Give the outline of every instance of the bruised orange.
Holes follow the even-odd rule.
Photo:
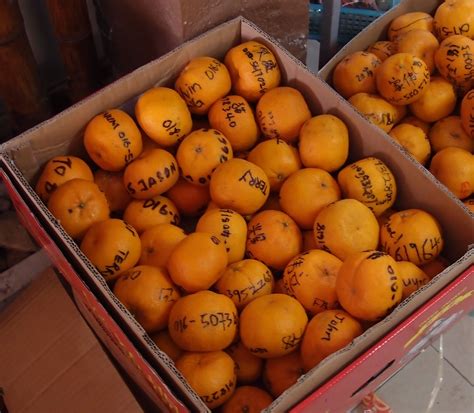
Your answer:
[[[305,371],[308,371],[318,364],[325,358],[334,353],[348,344],[363,332],[360,322],[346,312],[341,310],[327,310],[314,316],[309,322],[302,341],[300,353]]]
[[[247,244],[246,245],[247,253],[250,257],[261,261],[268,266],[281,271],[295,255],[299,254],[302,250],[302,235],[300,230],[294,220],[288,215],[281,211],[267,210],[254,215],[248,224]]]
[[[134,121],[127,113],[119,109],[111,109],[94,117],[87,125],[85,130],[83,143],[87,152],[96,165],[105,170],[114,172],[122,170],[128,164],[139,156],[142,150],[142,138],[141,133]]]
[[[120,275],[113,287],[113,291],[116,296],[148,333],[156,332],[167,327],[170,311],[180,296],[179,292],[170,279],[168,274],[165,269],[146,265],[142,265],[130,269]]]
[[[80,158],[73,156],[56,156],[49,160],[42,170],[35,187],[35,191],[39,195],[43,202],[47,203],[51,194],[57,187],[71,179],[77,178],[92,181],[94,180],[92,172],[89,166]]]
[[[108,281],[113,281],[124,272],[136,265],[139,259],[141,250],[141,242],[137,232],[134,228],[122,220],[118,219],[108,219],[92,225],[85,234],[80,245],[80,249],[104,277]]]
[[[205,290],[187,295],[180,298],[173,306],[169,318],[169,332],[172,339],[182,349],[188,351],[196,351],[205,352],[222,350],[229,346],[233,341],[237,333],[237,327],[238,319],[237,310],[231,299],[224,295]]]
[[[108,219],[110,212],[107,200],[104,194],[93,181],[76,178],[64,183],[53,192],[50,196],[47,206],[52,215],[57,219],[66,232],[74,239],[81,239],[90,226],[95,223]]]

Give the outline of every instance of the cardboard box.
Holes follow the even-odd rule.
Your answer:
[[[468,248],[474,239],[473,220],[465,208],[421,166],[399,149],[387,135],[371,125],[325,83],[316,77],[300,62],[283,49],[268,36],[246,20],[235,19],[216,28],[183,45],[165,56],[140,68],[55,117],[2,146],[4,176],[11,181],[10,190],[19,192],[15,204],[22,209],[27,224],[36,221],[32,230],[50,238],[51,253],[67,272],[85,312],[94,318],[100,308],[100,329],[104,336],[120,334],[121,341],[109,340],[108,345],[117,347],[119,356],[124,351],[133,353],[132,361],[122,356],[120,361],[147,389],[153,396],[153,387],[145,380],[154,368],[153,385],[162,389],[166,382],[168,409],[178,398],[183,404],[174,408],[183,412],[184,405],[193,410],[206,411],[205,407],[175,369],[173,364],[150,340],[145,332],[113,295],[101,276],[57,223],[31,188],[41,168],[52,156],[60,154],[83,154],[82,135],[86,124],[92,117],[106,109],[121,106],[131,113],[138,95],[154,85],[170,85],[179,72],[192,57],[206,55],[221,59],[230,47],[242,41],[256,39],[268,45],[277,56],[283,75],[283,83],[298,88],[304,95],[314,114],[332,113],[344,120],[350,129],[350,161],[371,155],[381,158],[390,168],[396,177],[399,190],[397,208],[421,208],[436,216],[443,227],[446,243],[444,255],[452,264],[429,283],[403,302],[386,318],[368,330],[348,346],[325,360],[310,372],[301,377],[297,384],[280,396],[266,411],[288,411],[313,392],[311,398],[294,408],[295,411],[322,411],[344,404],[348,407],[354,406],[386,376],[402,366],[399,362],[385,363],[381,357],[370,357],[376,348],[380,354],[384,348],[395,361],[397,347],[390,346],[405,328],[404,321],[422,306],[431,303],[423,312],[423,317],[418,316],[411,321],[410,328],[416,329],[425,317],[431,317],[438,308],[439,293],[443,294],[450,283],[457,283],[449,290],[456,294],[466,285],[459,282],[461,273],[470,268],[466,279],[471,280],[474,252]],[[340,381],[328,381],[339,372],[352,379],[343,392],[350,397],[325,400],[326,396],[314,391],[324,383],[336,390]],[[468,284],[471,291],[458,307],[472,307],[472,284]],[[427,331],[423,330],[411,344],[416,344]],[[144,379],[142,374],[145,367],[150,367]]]
[[[0,382],[6,407],[11,412],[102,412],[107,411],[137,413],[143,410],[92,332],[82,318],[64,289],[54,271],[51,267],[41,274],[8,305],[0,314],[0,339],[1,343],[0,362]]]
[[[330,83],[333,70],[338,63],[346,56],[357,51],[365,50],[369,46],[379,40],[387,40],[387,30],[392,20],[401,15],[409,12],[420,11],[432,14],[444,0],[402,0],[398,5],[388,11],[364,29],[334,55],[321,69],[318,74],[322,79]]]

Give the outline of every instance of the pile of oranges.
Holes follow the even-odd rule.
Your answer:
[[[359,51],[348,55],[336,65],[332,75],[332,86],[344,97],[366,118],[386,132],[406,149],[408,153],[423,165],[458,198],[462,200],[470,210],[474,212],[474,199],[470,199],[474,190],[474,2],[470,0],[446,0],[439,5],[433,16],[424,12],[412,12],[401,15],[392,21],[387,32],[387,40],[381,40],[371,45],[364,51]]]
[[[259,42],[249,41],[229,49],[223,62],[211,57],[193,58],[178,76],[173,87],[155,87],[143,93],[136,102],[134,117],[115,107],[95,116],[84,129],[84,145],[94,170],[85,161],[73,156],[58,156],[46,163],[35,189],[56,218],[109,283],[117,297],[170,358],[209,408],[222,407],[222,412],[259,411],[330,354],[347,345],[366,328],[386,316],[402,300],[437,274],[447,264],[440,256],[444,244],[442,230],[435,217],[420,209],[393,210],[399,188],[389,166],[374,156],[348,163],[350,136],[344,121],[331,114],[312,115],[304,96],[295,88],[281,85],[280,67],[272,51]]]

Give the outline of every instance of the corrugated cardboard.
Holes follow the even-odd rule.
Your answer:
[[[133,395],[66,293],[51,267],[33,281],[13,302],[0,313],[0,385],[3,389],[5,405],[10,413],[21,412],[41,413],[46,412],[98,412],[117,412],[130,413],[143,411]]]
[[[321,69],[318,74],[324,80],[330,82],[333,70],[338,63],[346,56],[354,52],[364,50],[370,45],[379,40],[387,40],[387,30],[392,20],[397,17],[408,12],[421,11],[432,14],[436,9],[445,0],[402,0],[399,4],[384,14],[364,29],[334,55]]]
[[[61,248],[63,252],[100,301],[128,335],[150,364],[177,393],[186,395],[185,403],[192,408],[203,411],[203,406],[167,357],[157,349],[143,330],[113,295],[103,279],[54,219],[31,188],[41,166],[54,155],[82,153],[82,134],[87,123],[92,117],[106,109],[121,106],[131,113],[138,95],[154,85],[171,85],[178,73],[193,56],[207,55],[221,59],[230,47],[242,41],[253,39],[263,42],[271,48],[278,58],[285,84],[298,88],[304,95],[314,114],[327,113],[335,114],[345,121],[350,131],[350,161],[372,155],[380,158],[389,166],[396,178],[399,190],[396,208],[421,208],[435,215],[442,225],[446,242],[445,255],[453,264],[415,294],[406,300],[389,316],[368,330],[347,347],[324,361],[272,404],[268,411],[285,411],[307,396],[388,333],[398,327],[402,321],[453,281],[474,262],[474,253],[467,249],[474,240],[473,220],[460,201],[456,199],[423,168],[406,154],[375,126],[371,125],[325,83],[316,77],[302,64],[255,26],[247,21],[236,19],[220,26],[185,44],[159,59],[144,66],[34,129],[22,135],[0,148],[4,153],[4,167],[25,201]],[[353,382],[355,390],[368,379],[361,373],[359,383]]]

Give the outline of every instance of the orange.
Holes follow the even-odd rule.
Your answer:
[[[150,265],[158,267],[166,267],[169,257],[176,246],[176,245],[186,237],[184,230],[172,224],[163,223],[151,227],[142,232],[140,236],[141,244],[141,253],[139,261],[139,264],[144,265]]]
[[[435,53],[435,64],[440,74],[462,91],[467,91],[474,87],[474,68],[473,64],[474,46],[474,40],[461,35],[454,35],[443,40]],[[474,31],[474,22],[473,29]]]
[[[150,335],[150,337],[157,347],[171,358],[175,363],[179,357],[183,354],[183,351],[175,344],[171,338],[167,329],[166,329]]]
[[[232,359],[229,355],[222,351],[212,351],[208,352],[194,352],[184,353],[175,363],[176,367],[207,406],[208,408],[213,409],[219,407],[229,399],[233,393],[236,385],[235,367]]]
[[[113,288],[113,291],[116,296],[148,333],[152,333],[163,329],[167,327],[171,309],[180,297],[180,295],[175,285],[171,281],[168,274],[165,269],[146,265],[142,265],[133,268],[120,275]]]
[[[389,135],[409,152],[410,155],[423,165],[426,164],[431,154],[431,148],[430,141],[424,131],[420,128],[407,123],[400,123],[390,131]]]
[[[286,87],[277,87],[266,92],[259,100],[256,107],[257,121],[263,134],[267,138],[279,138],[289,143],[296,142],[301,128],[305,121],[311,118],[311,113],[307,104],[303,96],[296,88]]]
[[[394,204],[397,194],[397,186],[394,176],[387,165],[379,159],[374,157],[366,157],[347,166],[338,173],[337,179],[344,197],[356,199],[363,203],[372,210],[377,217]]]
[[[393,41],[398,36],[405,32],[416,29],[422,29],[430,31],[433,31],[433,17],[427,13],[423,12],[408,12],[410,13],[405,13],[392,20],[389,27],[387,32],[389,40]]]
[[[429,137],[434,152],[438,152],[443,149],[449,147],[455,147],[463,149],[469,152],[474,152],[474,138],[469,136],[465,131],[463,127],[461,117],[453,115],[444,118],[435,123],[430,130]]]
[[[429,282],[430,278],[422,269],[418,267],[414,264],[408,261],[398,261],[397,264],[402,281],[402,300],[406,298],[418,289]]]
[[[139,156],[142,150],[142,137],[140,131],[132,118],[125,112],[119,109],[112,109],[95,116],[87,125],[84,134],[84,145],[87,152],[96,165],[105,170],[114,172],[122,170],[128,164]]]
[[[399,35],[394,41],[397,53],[409,53],[423,60],[427,66],[430,73],[435,72],[434,54],[439,46],[439,42],[432,32],[422,29],[414,29]]]
[[[262,378],[265,386],[274,397],[277,397],[297,382],[298,379],[304,372],[303,362],[299,351],[296,351],[280,357],[268,359],[265,362]]]
[[[376,78],[377,92],[390,103],[397,105],[407,105],[414,102],[421,97],[430,81],[430,72],[425,62],[421,59],[410,53],[396,53],[385,60],[378,69]]]
[[[466,206],[471,213],[474,213],[474,199],[468,199],[464,201],[465,206]]]
[[[49,160],[42,170],[35,187],[35,190],[43,202],[47,203],[51,194],[57,187],[70,180],[75,178],[93,181],[94,179],[93,174],[89,166],[80,158],[72,156],[56,156]]]
[[[263,170],[255,164],[243,159],[234,158],[218,166],[212,175],[210,183],[210,192],[212,201],[222,208],[229,208],[245,216],[254,213],[262,207],[270,194],[269,179]]]
[[[399,109],[380,96],[376,94],[359,93],[354,95],[348,100],[361,115],[365,117],[368,121],[382,129],[384,131],[388,133],[398,121],[401,117],[399,114]]]
[[[435,277],[437,275],[450,265],[448,261],[440,255],[431,261],[426,264],[420,266],[421,269],[431,278]]]
[[[431,173],[442,183],[457,197],[460,199],[468,198],[474,191],[474,155],[464,149],[453,147],[447,147],[436,153],[432,160],[429,168]]]
[[[189,293],[207,289],[213,285],[218,280],[220,275],[227,265],[228,261],[224,243],[219,240],[219,238],[209,233],[201,232],[196,232],[189,235],[177,244],[168,259],[167,268],[174,283],[178,285]]]
[[[225,57],[224,62],[228,69],[232,80],[232,86],[235,93],[243,97],[250,102],[255,102],[267,91],[280,85],[281,77],[280,69],[276,58],[270,49],[262,43],[255,41],[247,41],[232,48],[227,52]]]
[[[286,178],[294,172],[301,168],[301,162],[296,148],[288,144],[282,139],[277,138],[267,140],[260,143],[251,150],[247,157],[248,161],[253,163],[260,167],[265,173],[269,179],[271,191],[278,191]]]
[[[390,41],[377,41],[370,46],[365,50],[369,53],[371,53],[377,56],[381,62],[393,54],[396,50],[394,42]]]
[[[171,146],[182,140],[192,130],[192,121],[191,114],[185,102],[175,90],[165,87],[155,87],[146,91],[139,97],[135,107],[135,112],[137,121],[140,126],[151,139],[163,147]]]
[[[111,172],[99,169],[94,174],[94,181],[105,195],[107,199],[109,206],[111,212],[119,212],[125,209],[131,200],[131,198],[126,189],[123,180],[123,172]]]
[[[199,186],[191,183],[182,178],[179,178],[176,184],[169,189],[165,194],[175,205],[180,213],[187,216],[195,216],[199,215],[204,211],[205,211],[210,200],[209,190],[208,186]]]
[[[375,55],[366,51],[358,51],[348,55],[336,65],[332,77],[332,82],[334,89],[346,99],[358,93],[376,93],[375,74],[382,61]]]
[[[460,110],[460,115],[463,127],[466,132],[474,140],[474,89],[466,93],[462,100]]]
[[[86,231],[93,224],[108,219],[110,213],[108,204],[105,196],[94,182],[87,180],[76,178],[64,183],[53,192],[50,196],[47,206],[52,215],[57,219],[68,235],[75,239],[81,239]]]
[[[230,143],[222,133],[214,129],[200,129],[190,133],[183,141],[178,148],[176,159],[181,170],[181,175],[188,181],[196,185],[208,185],[211,178],[211,175],[218,165],[227,161],[233,157],[233,152]]]
[[[240,316],[240,334],[242,342],[249,350],[253,354],[262,358],[268,358],[279,357],[297,350],[307,324],[308,318],[303,307],[296,299],[284,294],[269,294],[257,298],[247,305],[243,310]]]
[[[210,233],[220,239],[226,249],[229,264],[242,260],[244,256],[247,232],[247,224],[245,220],[241,215],[234,211],[229,209],[221,209],[217,208],[205,212],[198,221],[196,227],[196,231]]]
[[[284,212],[272,210],[267,210],[258,213],[252,217],[248,224],[248,229],[246,249],[249,256],[258,260],[270,267],[281,271],[293,257],[302,251],[302,235],[300,230],[294,220]]]
[[[260,132],[252,109],[246,100],[242,96],[230,95],[216,101],[211,107],[208,113],[209,123],[211,127],[221,132],[229,141],[234,151],[244,151],[249,149],[254,146],[260,134]]]
[[[254,386],[242,386],[237,388],[231,398],[222,406],[221,413],[258,413],[260,412],[271,404],[273,400],[271,396],[266,391]]]
[[[142,233],[147,229],[159,224],[169,223],[176,225],[180,223],[180,216],[178,210],[171,200],[165,197],[159,195],[149,199],[141,200],[136,199],[131,201],[128,205],[123,214],[123,219],[135,228],[140,235]]]
[[[246,259],[231,264],[224,270],[215,286],[216,291],[231,298],[239,311],[245,307],[251,301],[260,296],[272,293],[274,282],[272,273],[264,263],[253,259]]]
[[[237,327],[238,319],[237,310],[233,302],[227,296],[206,290],[184,296],[179,299],[172,308],[169,318],[169,333],[174,342],[181,348],[187,351],[212,351],[221,350],[229,346],[233,341],[237,333]]]
[[[427,212],[419,209],[409,209],[397,212],[391,215],[387,223],[382,226],[380,232],[380,239],[383,250],[398,261],[409,261],[417,265],[423,265],[433,260],[439,255],[443,248],[444,242],[441,226],[433,216]]]
[[[445,0],[436,10],[433,23],[435,32],[439,39],[443,40],[454,35],[462,35],[472,39],[474,36],[474,5],[471,0]]]
[[[362,203],[354,199],[343,199],[327,206],[321,210],[316,219],[314,225],[314,234],[317,247],[326,251],[334,255],[343,261],[353,253],[377,248],[379,240],[379,226],[376,218],[372,211]]]
[[[130,195],[136,199],[147,199],[162,194],[171,188],[177,181],[179,176],[177,163],[175,157],[170,153],[162,149],[151,149],[142,153],[142,155],[127,166],[124,172],[124,183]]]
[[[435,122],[451,114],[455,108],[457,99],[456,92],[452,84],[442,77],[440,76],[432,76],[430,82],[430,83],[427,87],[425,93],[416,101],[410,104],[409,107],[411,113],[424,122]]]
[[[336,291],[340,304],[350,315],[361,320],[374,321],[383,318],[394,308],[398,305],[402,298],[402,279],[395,260],[389,255],[383,252],[372,250],[351,254],[343,263],[339,271],[336,281]]]
[[[311,229],[318,213],[327,205],[340,199],[341,193],[338,183],[329,173],[322,169],[316,168],[305,168],[295,172],[289,176],[280,189],[280,205],[282,210],[295,220],[299,227],[303,229]]]
[[[231,89],[231,80],[229,72],[224,64],[218,60],[211,57],[203,56],[191,59],[178,76],[175,82],[175,88],[187,104],[191,113],[198,115],[203,115],[207,113],[212,104],[229,93]]]
[[[303,253],[293,258],[286,267],[283,274],[284,286],[288,294],[297,299],[309,313],[314,314],[330,309],[336,308],[338,304],[335,287],[337,274],[343,262],[333,255],[322,250],[314,249]]]
[[[303,238],[303,252],[318,248],[315,239],[313,230],[311,229],[312,230],[307,230],[302,232]]]
[[[321,168],[329,172],[333,172],[339,169],[347,160],[349,148],[349,135],[347,127],[343,121],[334,115],[328,114],[322,114],[314,117],[304,123],[301,129],[298,147],[301,161],[305,167]]]
[[[325,358],[348,345],[353,339],[362,334],[363,331],[360,323],[347,312],[340,310],[327,310],[316,315],[309,321],[301,346],[301,356],[305,371],[308,371],[318,364]]]
[[[137,232],[134,228],[125,222],[119,219],[108,219],[92,225],[85,234],[80,245],[80,249],[104,277],[108,281],[113,281],[124,272],[135,266],[139,259],[141,251],[141,242]]]
[[[225,350],[232,358],[235,362],[236,368],[237,382],[246,384],[256,382],[261,376],[263,365],[263,360],[260,358],[254,355],[243,345],[241,341],[239,341],[230,346]]]
[[[412,125],[418,127],[422,129],[426,135],[428,135],[431,127],[431,123],[424,121],[419,118],[415,116],[408,116],[403,118],[403,123]],[[428,92],[429,91],[425,92],[428,93]]]

